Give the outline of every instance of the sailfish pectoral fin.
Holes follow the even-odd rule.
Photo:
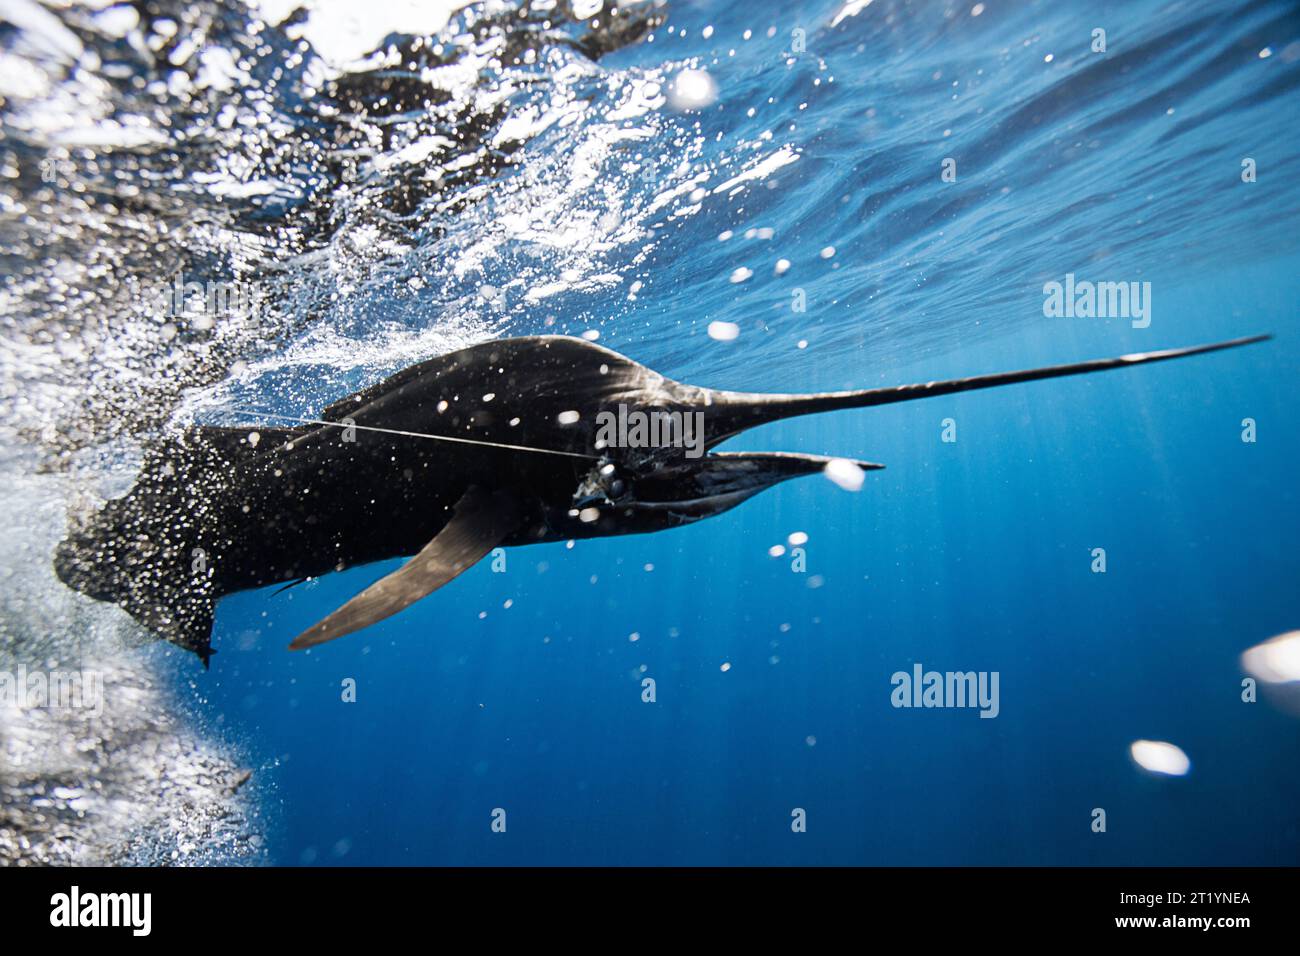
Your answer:
[[[290,649],[304,649],[350,634],[395,614],[446,584],[479,561],[518,527],[523,513],[518,499],[508,492],[491,492],[472,486],[457,502],[452,519],[423,549],[399,569],[367,588],[322,620],[297,636],[289,645]]]

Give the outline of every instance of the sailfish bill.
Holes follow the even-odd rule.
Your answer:
[[[1130,354],[1081,362],[946,380],[870,389],[813,394],[771,395],[759,393],[714,392],[714,400],[727,409],[734,408],[734,413],[722,412],[722,416],[735,424],[735,430],[711,437],[710,444],[716,444],[743,430],[765,423],[791,417],[829,411],[870,407],[1034,381],[1130,367],[1208,353],[1266,341],[1272,336],[1263,334],[1190,347]]]

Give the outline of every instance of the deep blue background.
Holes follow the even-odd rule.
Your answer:
[[[856,495],[817,478],[788,483],[722,517],[671,533],[510,550],[504,575],[481,564],[442,592],[367,632],[305,654],[285,652],[287,640],[391,566],[356,569],[274,597],[267,591],[235,595],[221,604],[212,672],[192,678],[211,712],[255,754],[269,798],[283,802],[282,830],[273,836],[280,862],[413,863],[1296,863],[1300,749],[1294,720],[1264,703],[1241,703],[1237,655],[1247,646],[1295,626],[1297,614],[1295,370],[1294,261],[1168,290],[1160,306],[1179,318],[1178,343],[1262,328],[1283,333],[1267,346],[1156,367],[784,423],[745,436],[735,447],[839,452],[887,462]],[[932,376],[1008,368],[1154,343],[1156,330],[1130,331],[1044,322],[1026,334],[928,364]],[[916,661],[940,670],[999,670],[1002,714],[989,721],[968,710],[893,710],[889,675]],[[1126,748],[1136,738],[1172,740],[1190,754],[1193,771],[1183,779],[1152,780],[1132,767]],[[807,574],[766,551],[798,529],[809,533]],[[657,703],[641,703],[640,667],[657,681]],[[1090,549],[1107,548],[1108,573],[1090,573]],[[808,833],[789,832],[791,808],[808,810]],[[1108,810],[1108,833],[1089,832],[1092,808]],[[1258,443],[1240,441],[1241,418],[1258,420]],[[488,831],[494,807],[507,809],[507,834]],[[939,441],[942,418],[958,421],[957,443]],[[357,679],[358,702],[341,703],[341,680]]]
[[[672,23],[689,28],[687,42],[640,45],[601,65],[614,71],[701,55],[723,90],[719,108],[698,118],[704,162],[771,127],[803,157],[737,199],[711,198],[697,215],[658,228],[639,299],[559,296],[506,328],[512,334],[602,326],[602,342],[683,381],[751,390],[809,390],[913,382],[1274,332],[1273,343],[1174,363],[783,423],[741,437],[728,448],[845,454],[887,463],[854,495],[816,477],[786,484],[719,518],[673,533],[511,550],[504,575],[483,564],[397,618],[306,654],[285,652],[288,639],[396,565],[357,568],[281,594],[241,593],[219,605],[211,672],[163,646],[196,711],[246,749],[261,796],[279,807],[273,854],[279,863],[894,864],[1298,864],[1300,747],[1294,716],[1240,700],[1240,651],[1300,624],[1297,475],[1297,209],[1295,13],[1289,5],[991,4],[978,21],[942,5],[879,3],[830,30],[838,4],[674,6]],[[1083,278],[1153,282],[1154,322],[1144,331],[1116,321],[1042,318],[1042,283],[1071,271]],[[889,675],[917,661],[932,669],[1000,671],[1002,714],[891,708]],[[1193,760],[1187,778],[1155,780],[1133,767],[1127,746],[1140,737],[1176,742]],[[767,551],[796,530],[809,534],[807,574]],[[1110,60],[1090,58],[1086,39],[1099,18],[1111,28]],[[788,30],[807,25],[811,53],[787,65]],[[716,318],[742,326],[736,342],[714,343],[703,331]],[[739,43],[740,30],[781,23],[776,40]],[[959,157],[959,183],[940,183],[939,160]],[[1259,159],[1260,182],[1240,183],[1241,156]],[[747,226],[775,227],[771,245],[741,238]],[[657,703],[640,701],[642,673],[657,680]],[[1090,573],[1092,548],[1107,549],[1108,573]],[[793,807],[808,810],[808,833],[790,832]],[[507,809],[508,833],[489,832],[494,807]],[[809,292],[808,313],[789,311],[793,288]],[[1108,811],[1108,832],[1090,832],[1094,807]],[[357,680],[357,703],[340,702],[343,679]],[[1239,439],[1245,417],[1258,421],[1257,443]],[[939,441],[946,417],[958,423],[956,444]],[[785,278],[771,274],[778,255],[796,263]],[[740,265],[755,268],[749,283],[727,281]]]

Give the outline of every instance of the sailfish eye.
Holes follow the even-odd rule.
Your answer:
[[[628,487],[627,480],[617,465],[611,462],[603,462],[588,473],[579,486],[574,498],[579,505],[591,504],[602,501],[615,502],[626,494]]]

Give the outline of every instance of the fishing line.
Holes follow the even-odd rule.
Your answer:
[[[355,429],[400,436],[493,447],[511,450],[570,457],[600,462],[600,457],[581,453],[487,441],[483,440],[424,433],[297,417],[255,410],[229,409],[232,413],[254,417],[262,417],[313,425]]]

